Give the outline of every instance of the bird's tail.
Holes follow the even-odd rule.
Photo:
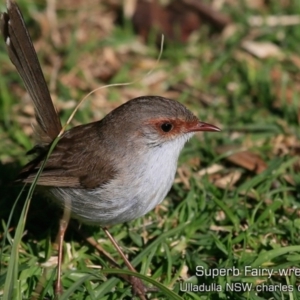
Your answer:
[[[34,48],[29,34],[27,30],[21,13],[19,8],[15,2],[7,0],[7,13],[2,13],[1,15],[0,28],[5,41],[8,53],[11,61],[15,66],[24,83],[27,90],[33,101],[35,110],[35,114],[38,126],[36,130],[39,145],[40,144],[48,144],[54,140],[60,132],[62,126],[58,115],[55,109],[44,77]]]

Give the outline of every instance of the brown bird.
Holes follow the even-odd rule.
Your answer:
[[[117,108],[100,121],[75,127],[63,133],[53,151],[47,160],[44,168],[38,179],[37,184],[45,187],[45,189],[65,211],[64,218],[60,224],[60,238],[58,268],[58,280],[61,272],[62,246],[63,238],[70,215],[84,223],[98,225],[103,227],[133,220],[147,213],[163,200],[172,186],[176,170],[179,153],[188,139],[197,131],[220,131],[216,126],[202,122],[183,105],[176,101],[157,96],[144,96],[131,100]],[[7,0],[7,13],[1,14],[1,31],[4,38],[9,56],[23,80],[27,90],[33,101],[37,123],[36,131],[38,138],[37,145],[28,153],[36,156],[20,171],[18,182],[32,183],[53,142],[61,132],[62,128],[58,115],[54,107],[35,51],[18,6],[14,2]],[[57,294],[62,290],[59,279],[56,286]],[[141,296],[145,291],[140,291]],[[134,269],[130,264],[129,268]]]

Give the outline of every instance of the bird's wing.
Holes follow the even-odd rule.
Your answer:
[[[37,185],[57,187],[85,188],[90,189],[96,188],[106,183],[115,177],[117,171],[112,161],[109,159],[110,155],[109,143],[103,143],[101,139],[101,134],[97,128],[99,122],[89,124],[75,127],[65,133],[59,141],[48,159],[43,170],[38,179]],[[38,156],[23,167],[16,181],[19,182],[25,182],[32,183],[46,156],[50,146],[40,151]],[[29,152],[35,152],[34,150]]]

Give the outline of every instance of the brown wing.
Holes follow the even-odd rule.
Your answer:
[[[75,127],[65,133],[56,146],[48,159],[41,175],[38,180],[38,185],[57,187],[85,188],[92,189],[98,187],[114,178],[117,172],[113,165],[113,162],[109,159],[110,155],[109,143],[105,143],[101,135],[100,122]],[[38,146],[31,151],[36,149],[40,154],[33,160],[26,165],[21,171],[17,179],[18,182],[26,182],[31,183],[34,179],[38,170],[47,154],[49,148],[40,150]]]

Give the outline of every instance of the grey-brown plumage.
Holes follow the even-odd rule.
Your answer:
[[[103,120],[73,128],[62,135],[46,162],[43,170],[38,179],[37,184],[46,187],[58,204],[64,206],[64,213],[59,225],[58,278],[55,288],[56,296],[62,292],[60,278],[64,235],[70,215],[85,223],[105,226],[129,221],[144,215],[162,201],[170,189],[176,172],[178,156],[186,141],[197,131],[220,131],[217,127],[200,121],[181,104],[175,101],[156,96],[146,96],[131,100],[111,112]],[[17,69],[33,101],[38,125],[36,131],[38,137],[37,144],[29,153],[35,155],[34,159],[24,166],[19,175],[18,181],[29,183],[33,181],[53,142],[60,133],[62,128],[58,115],[54,107],[31,40],[18,7],[14,2],[7,0],[7,13],[1,14],[0,28],[5,41],[10,59]],[[131,281],[136,292],[145,300],[145,290],[143,284],[136,279]],[[124,260],[131,271],[135,271],[129,262]],[[107,234],[110,239],[116,244],[112,237]],[[117,250],[122,253],[121,249],[116,246]]]
[[[138,98],[131,100],[117,108],[100,121],[75,127],[66,132],[61,138],[47,161],[44,169],[38,180],[38,185],[61,187],[84,188],[91,189],[99,187],[110,180],[115,176],[119,168],[115,165],[122,165],[122,160],[133,153],[140,148],[158,146],[166,140],[157,140],[155,125],[151,125],[150,121],[162,119],[163,121],[180,119],[183,122],[194,122],[198,119],[181,104],[175,101],[156,96],[147,96]],[[43,160],[49,149],[49,146],[38,146],[29,152],[32,153],[37,153],[38,157],[25,166],[20,173],[18,180],[25,182],[32,182]],[[148,139],[135,139],[139,135]],[[174,134],[168,136],[171,139]],[[151,139],[153,135],[152,130],[155,136]]]
[[[67,203],[73,216],[84,222],[102,225],[108,225],[132,220],[146,213],[162,201],[171,187],[175,174],[179,154],[186,141],[197,131],[219,131],[217,127],[201,122],[187,109],[181,104],[176,101],[157,96],[145,96],[130,100],[113,111],[100,121],[73,128],[63,134],[47,161],[43,170],[38,179],[37,185],[46,186],[57,202],[61,204]],[[54,140],[61,131],[61,123],[54,107],[29,35],[17,5],[11,1],[7,1],[8,12],[1,15],[1,29],[11,61],[16,67],[33,101],[38,125],[37,131],[38,137],[37,145],[28,153],[34,154],[35,158],[22,168],[17,181],[31,183],[34,179]]]

